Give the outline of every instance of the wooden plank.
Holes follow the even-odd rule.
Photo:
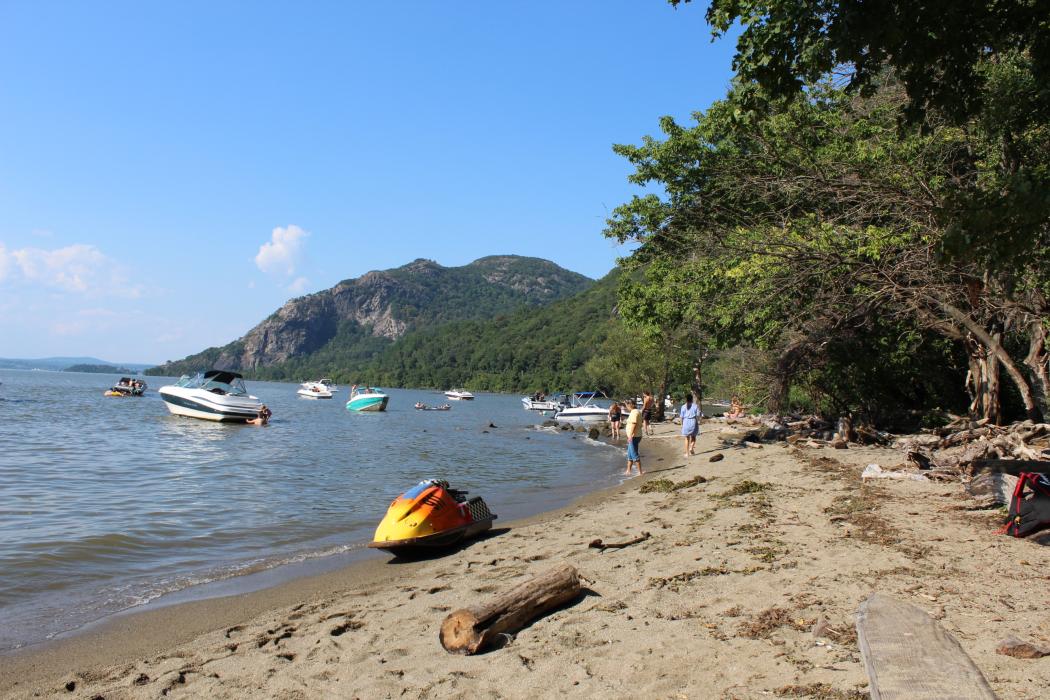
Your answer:
[[[876,592],[862,603],[856,614],[856,625],[861,655],[869,677],[870,697],[875,700],[995,700],[996,696],[979,670],[953,636],[921,609]]]

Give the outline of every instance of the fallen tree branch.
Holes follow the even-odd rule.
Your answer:
[[[621,543],[605,543],[600,539],[596,539],[589,543],[589,548],[595,548],[603,551],[606,549],[618,549],[626,547],[648,540],[651,536],[649,532],[643,532],[641,536],[635,538]]]

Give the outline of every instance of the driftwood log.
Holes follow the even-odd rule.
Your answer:
[[[519,630],[530,621],[578,596],[581,590],[578,573],[574,567],[564,563],[478,605],[457,610],[449,614],[442,623],[439,636],[442,645],[449,653],[474,654],[489,646],[502,634],[511,634]]]

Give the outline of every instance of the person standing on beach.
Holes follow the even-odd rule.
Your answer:
[[[642,436],[642,420],[641,413],[637,407],[633,406],[629,402],[624,402],[623,408],[629,412],[624,431],[628,442],[627,447],[627,464],[625,475],[630,476],[632,472],[632,465],[637,464],[638,472],[639,476],[643,474],[639,451],[639,447]]]
[[[643,430],[645,435],[653,436],[653,431],[650,423],[655,402],[653,395],[650,391],[643,392],[643,401],[641,413],[643,424]]]
[[[686,457],[696,454],[694,453],[696,439],[699,431],[699,407],[693,403],[693,395],[690,393],[686,393],[685,402],[681,408],[679,414],[681,419],[682,429],[682,434],[685,439],[685,455]]]
[[[608,419],[610,424],[612,437],[614,441],[618,441],[620,437],[621,405],[617,402],[613,402],[608,411]]]

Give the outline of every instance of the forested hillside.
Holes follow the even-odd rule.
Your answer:
[[[363,367],[407,333],[452,322],[487,319],[539,306],[570,296],[592,285],[594,281],[542,259],[513,256],[490,256],[461,267],[447,267],[422,259],[392,270],[370,272],[357,279],[343,281],[331,289],[292,300],[239,339],[221,347],[211,348],[181,360],[150,369],[148,374],[177,375],[212,368],[239,370],[248,376],[293,379],[312,375],[316,369],[331,373]]]

